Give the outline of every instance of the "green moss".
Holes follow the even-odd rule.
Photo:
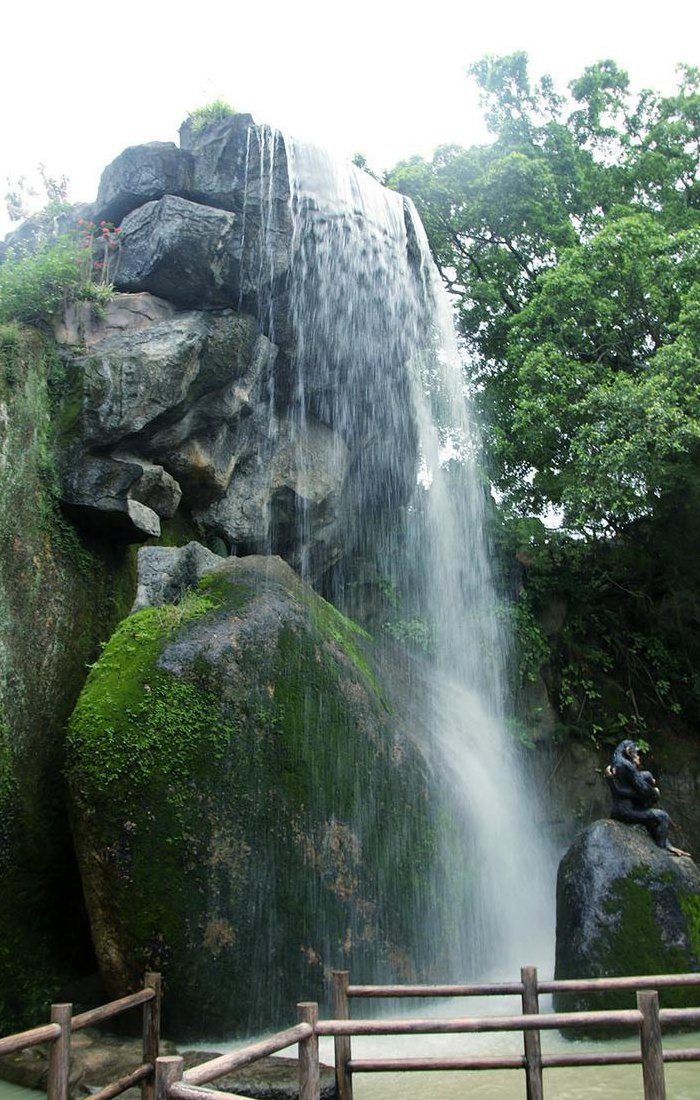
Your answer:
[[[192,541],[202,541],[202,532],[200,527],[181,507],[173,517],[161,521],[161,535],[159,539],[150,540],[150,544],[171,547],[181,547]]]
[[[388,706],[382,693],[377,679],[362,648],[362,642],[371,640],[369,633],[353,621],[345,616],[336,608],[321,597],[314,594],[312,598],[307,598],[307,605],[312,621],[323,637],[338,646],[355,667],[360,676],[370,682],[377,696],[381,698],[384,705]]]
[[[343,964],[346,951],[367,959],[367,977],[390,971],[389,954],[415,941],[429,866],[436,852],[435,827],[417,756],[394,740],[373,683],[347,654],[348,643],[363,644],[367,637],[302,586],[280,562],[261,563],[239,559],[207,575],[182,607],[141,611],[121,624],[92,671],[72,720],[70,773],[76,808],[76,831],[87,892],[104,900],[106,926],[115,929],[113,944],[137,980],[143,966],[162,968],[168,982],[169,1028],[209,1034],[237,1025],[248,1030],[284,1018],[295,995],[323,995],[323,966]],[[244,1007],[234,992],[243,985],[252,989]]]
[[[131,784],[147,784],[156,772],[177,774],[180,769],[195,770],[203,741],[215,760],[220,758],[231,730],[222,724],[220,710],[197,684],[180,681],[155,666],[165,644],[178,630],[219,605],[210,597],[189,592],[179,604],[141,610],[120,624],[91,671],[70,722],[68,740],[73,757],[70,772],[72,782],[79,788],[87,786],[93,791],[105,791],[128,776]]]
[[[213,600],[221,607],[227,610],[234,611],[244,608],[254,597],[256,592],[255,586],[243,578],[235,578],[225,571],[203,574],[199,581],[197,590],[200,594]]]
[[[0,1031],[36,1023],[38,1007],[70,977],[94,967],[66,816],[63,777],[65,725],[85,678],[85,666],[133,600],[135,585],[133,553],[82,536],[63,518],[57,502],[56,423],[65,384],[71,381],[51,341],[33,329],[10,327],[11,384],[0,364],[0,597],[0,944],[12,945],[0,957]]]
[[[588,948],[589,957],[596,959],[596,976],[631,976],[643,974],[671,974],[692,972],[698,966],[700,939],[700,896],[679,894],[678,904],[685,919],[690,948],[665,944],[659,909],[660,896],[667,889],[677,895],[681,887],[671,874],[661,878],[639,868],[617,882],[605,902],[601,927],[595,943]],[[556,995],[555,1003],[558,1010],[586,1010],[623,1009],[636,1007],[635,994],[629,991],[612,991],[600,994]],[[663,1007],[676,1008],[693,1006],[696,999],[696,991],[679,988],[660,990],[660,1001]],[[598,1028],[592,1034],[602,1035]]]
[[[700,897],[696,895],[685,895],[680,898],[680,906],[687,922],[687,927],[691,953],[694,955],[696,966],[700,966]]]

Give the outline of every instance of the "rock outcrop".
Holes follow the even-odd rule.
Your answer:
[[[304,584],[278,557],[215,558],[193,545],[180,551],[146,548],[138,612],[123,621],[90,674],[71,721],[67,759],[75,838],[96,953],[109,990],[116,994],[137,984],[145,965],[163,971],[167,992],[164,1009],[170,1034],[248,1033],[289,1019],[290,1006],[301,998],[322,999],[329,968],[342,965],[374,977],[411,973],[410,960],[420,959],[435,826],[421,754],[392,719],[372,671],[369,638]],[[198,585],[177,604],[162,602],[198,576]],[[160,606],[142,607],[147,597]]]
[[[366,303],[348,303],[349,286],[328,271],[327,242],[293,221],[289,152],[282,136],[242,114],[197,130],[188,122],[181,130],[181,148],[163,142],[128,148],[104,171],[92,220],[121,223],[109,272],[119,293],[97,319],[88,304],[73,306],[54,328],[72,384],[62,412],[63,502],[74,521],[113,538],[138,542],[160,533],[160,522],[178,510],[195,524],[203,542],[223,541],[230,551],[276,553],[319,577],[347,555],[366,515],[403,504],[414,488],[417,448],[406,374],[406,361],[427,336],[404,324],[395,288],[381,303],[365,288]],[[381,221],[372,223],[373,207],[349,209],[347,229],[365,240],[365,265],[387,273],[387,288],[397,267],[420,276],[409,233],[402,237],[401,199],[391,196],[397,241]],[[329,279],[335,288],[312,338],[307,329],[319,298],[319,279]],[[332,199],[305,199],[324,229],[339,218]],[[349,340],[339,342],[335,322],[339,310],[355,317]],[[389,209],[384,197],[375,210]]]
[[[142,1061],[142,1040],[119,1038],[88,1029],[74,1033],[71,1039],[71,1053],[68,1092],[69,1100],[81,1100],[125,1077]],[[299,1092],[298,1060],[276,1056],[263,1058],[215,1081],[216,1091],[259,1100],[297,1100]],[[46,1092],[48,1080],[48,1045],[23,1050],[0,1058],[0,1079],[23,1088]],[[334,1067],[320,1064],[320,1100],[335,1100],[336,1095]],[[195,1050],[182,1053],[185,1069],[219,1056],[218,1052]],[[175,1044],[161,1039],[160,1055],[178,1054]],[[126,1100],[139,1100],[141,1093],[140,1087],[134,1087],[122,1094]]]
[[[645,828],[602,819],[582,832],[560,863],[557,885],[556,979],[693,972],[700,970],[700,870],[689,857],[675,857],[655,845]],[[559,1008],[581,1010],[603,1007],[633,1007],[629,993],[586,994],[559,994],[556,999]],[[663,991],[661,1001],[669,1007],[695,1003],[696,992]]]

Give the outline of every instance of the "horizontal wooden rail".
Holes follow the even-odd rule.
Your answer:
[[[183,1073],[182,1080],[185,1085],[199,1085],[207,1083],[236,1069],[284,1049],[289,1046],[309,1038],[314,1034],[314,1029],[308,1023],[300,1023],[286,1030],[236,1051],[228,1053],[189,1069]],[[174,1095],[174,1089],[182,1089],[178,1082],[170,1091]],[[184,1093],[178,1092],[181,1097],[185,1100]]]
[[[347,985],[347,996],[351,998],[397,998],[401,997],[412,998],[431,998],[506,995],[521,995],[523,988],[522,982],[455,985]]]
[[[495,1057],[442,1058],[370,1059],[351,1059],[347,1066],[349,1072],[398,1072],[408,1070],[430,1071],[451,1070],[483,1070],[506,1069],[523,1069],[527,1062],[523,1055]]]
[[[129,1074],[123,1077],[100,1090],[90,1094],[90,1100],[110,1100],[119,1095],[140,1082],[145,1080],[149,1075],[153,1073],[154,1067],[152,1063],[144,1063]]]
[[[664,1050],[664,1062],[671,1062],[700,1061],[700,1048],[685,1048],[681,1049]]]
[[[635,990],[648,988],[655,989],[689,986],[700,986],[700,972],[674,975],[659,975],[612,977],[593,979],[566,979],[550,981],[538,981],[538,993],[545,994],[560,992],[591,992],[626,989]]]
[[[484,983],[433,985],[347,985],[348,998],[416,998],[471,997],[509,995],[521,995],[523,991],[523,982],[505,982],[501,983]],[[626,989],[654,988],[658,989],[700,985],[700,972],[674,975],[653,975],[625,977],[610,977],[594,979],[564,979],[538,982],[538,993],[549,994],[556,992],[590,992]]]
[[[426,1058],[382,1059],[351,1059],[347,1066],[349,1072],[397,1072],[409,1070],[432,1071],[518,1069],[524,1069],[527,1061],[523,1055],[502,1056]],[[541,1054],[541,1068],[569,1068],[591,1066],[640,1065],[643,1059],[639,1050],[611,1052],[584,1052],[573,1054]],[[690,1048],[686,1050],[664,1051],[664,1062],[679,1062],[700,1060],[700,1049]]]
[[[563,1054],[542,1054],[541,1059],[542,1068],[598,1066],[643,1064],[640,1050],[611,1051],[571,1053]],[[663,1055],[664,1062],[671,1062],[694,1061],[700,1059],[700,1050],[694,1048],[685,1050],[664,1050]]]
[[[76,1031],[102,1022],[131,1008],[139,1006],[154,999],[157,992],[152,988],[145,988],[135,993],[74,1016],[71,1021],[71,1030]]]
[[[72,1004],[52,1004],[51,1009],[51,1023],[0,1039],[0,1056],[45,1043],[49,1043],[47,1089],[48,1100],[68,1100],[70,1072],[71,1037],[72,1032],[95,1025],[136,1007],[143,1006],[142,1037],[142,1064],[116,1082],[111,1083],[93,1094],[96,1100],[112,1100],[130,1088],[140,1083],[142,1100],[154,1100],[155,1062],[159,1055],[161,979],[159,973],[147,972],[144,979],[145,987],[137,992],[71,1017]]]
[[[567,1013],[527,1014],[515,1016],[500,1016],[408,1019],[402,1020],[319,1020],[316,1030],[318,1035],[361,1035],[477,1033],[488,1032],[556,1029],[570,1027],[639,1027],[643,1017],[638,1009]]]
[[[668,1008],[666,1009],[660,1009],[659,1015],[662,1024],[679,1025],[684,1025],[696,1023],[700,1023],[700,1008],[695,1008],[673,1009]]]
[[[0,1056],[55,1040],[61,1035],[61,1027],[57,1024],[51,1023],[0,1039]]]

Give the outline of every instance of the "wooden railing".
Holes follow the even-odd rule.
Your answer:
[[[0,1056],[46,1043],[50,1043],[47,1091],[48,1100],[67,1100],[70,1064],[71,1034],[76,1031],[96,1025],[139,1006],[143,1006],[142,1040],[143,1062],[129,1074],[92,1095],[90,1100],[110,1100],[137,1084],[141,1084],[142,1100],[154,1100],[155,1066],[159,1055],[160,1034],[161,979],[158,973],[146,973],[143,990],[72,1017],[72,1004],[55,1004],[51,1006],[51,1020],[49,1024],[9,1036],[0,1039]]]
[[[182,1057],[158,1058],[156,1068],[155,1100],[232,1100],[232,1094],[201,1087],[262,1057],[299,1043],[299,1100],[320,1100],[319,1036],[334,1036],[337,1100],[353,1100],[352,1075],[362,1072],[511,1069],[524,1070],[527,1100],[544,1100],[543,1070],[549,1068],[641,1064],[645,1100],[666,1100],[664,1062],[700,1061],[700,1047],[663,1051],[661,1026],[700,1025],[700,1009],[659,1009],[658,989],[685,986],[700,986],[700,974],[673,975],[539,982],[535,967],[524,967],[519,982],[510,983],[432,986],[352,986],[347,972],[334,972],[332,1020],[319,1020],[316,1003],[298,1004],[298,1025],[262,1041],[221,1056],[185,1071]],[[524,1053],[489,1057],[353,1059],[350,1040],[353,1035],[459,1034],[522,1031]],[[421,998],[501,996],[520,995],[522,1011],[519,1015],[441,1018],[351,1020],[349,1010],[351,998]],[[541,1030],[581,1028],[638,1029],[641,1047],[636,1051],[601,1051],[542,1054],[540,1043]],[[587,1012],[543,1013],[539,1011],[539,994],[558,992],[602,992],[624,989],[636,991],[636,1009]]]
[[[319,1036],[334,1036],[337,1100],[353,1100],[353,1074],[366,1072],[510,1069],[524,1070],[527,1100],[544,1100],[543,1070],[552,1068],[641,1064],[645,1100],[666,1100],[664,1063],[700,1060],[700,1048],[663,1050],[662,1026],[700,1026],[700,1008],[659,1009],[658,990],[676,987],[700,987],[700,974],[669,975],[539,982],[535,967],[524,967],[519,982],[460,985],[351,985],[347,971],[333,973],[333,1020],[319,1020],[317,1003],[299,1003],[297,1025],[270,1037],[186,1070],[181,1056],[159,1057],[161,976],[147,973],[143,990],[73,1017],[70,1004],[52,1005],[50,1024],[0,1039],[0,1055],[49,1042],[48,1100],[67,1100],[71,1032],[103,1022],[128,1010],[143,1005],[143,1062],[129,1074],[92,1095],[91,1100],[110,1100],[140,1082],[143,1100],[234,1100],[232,1093],[201,1087],[261,1058],[299,1044],[299,1100],[320,1100]],[[524,1053],[493,1056],[362,1059],[352,1058],[352,1035],[463,1034],[521,1031]],[[456,998],[519,995],[523,1012],[517,1015],[464,1017],[351,1020],[350,999],[371,998]],[[543,1030],[595,1027],[637,1029],[641,1038],[639,1050],[579,1052],[542,1054],[539,1035]],[[636,991],[637,1008],[623,1010],[546,1013],[539,1012],[539,995],[557,992],[579,992]]]

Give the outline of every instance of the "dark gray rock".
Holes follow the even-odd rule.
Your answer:
[[[606,820],[596,822],[581,833],[560,863],[557,885],[556,979],[693,972],[700,970],[700,870],[689,857],[676,857],[655,845],[645,828]],[[604,1006],[632,1006],[629,994],[557,995],[558,1007],[582,1009]],[[663,994],[663,1004],[674,1005],[695,1002],[696,992]]]
[[[108,530],[107,516],[121,538],[126,536],[133,508],[124,501],[141,502],[163,519],[174,514],[182,493],[188,510],[209,536],[222,538],[227,549],[267,553],[271,548],[299,566],[302,553],[315,571],[327,568],[343,553],[344,486],[350,464],[349,449],[342,437],[307,413],[302,438],[298,421],[270,410],[268,389],[278,350],[260,333],[253,318],[240,314],[186,311],[167,317],[170,306],[148,295],[119,295],[101,323],[85,331],[87,350],[70,358],[71,369],[80,381],[73,431],[63,456],[63,503],[80,522],[89,524],[92,507],[97,528]],[[74,314],[61,330],[70,343],[79,325]],[[147,524],[133,529],[137,540],[156,528]],[[299,517],[305,516],[303,546],[299,539]]]
[[[194,508],[195,518],[207,528],[221,535],[231,547],[242,546],[248,552],[266,552],[271,545],[288,560],[300,568],[300,553],[310,555],[315,565],[329,566],[342,554],[341,496],[349,464],[348,448],[340,436],[309,416],[304,426],[303,440],[298,438],[299,425],[284,417],[275,420],[273,439],[265,437],[269,434],[269,421],[252,422],[246,446],[242,447],[225,495],[204,508]],[[304,548],[298,546],[298,529],[303,515],[307,528]]]
[[[212,1086],[218,1091],[229,1092],[239,1096],[250,1097],[254,1100],[298,1100],[299,1092],[299,1068],[297,1059],[274,1056],[262,1058],[250,1066],[243,1067],[230,1074],[217,1079]],[[321,1064],[320,1069],[320,1100],[335,1100],[336,1094],[334,1067]],[[200,1052],[185,1052],[185,1064],[196,1065],[215,1054],[203,1056]]]
[[[289,192],[283,141],[280,135],[265,127],[256,127],[250,114],[236,114],[228,118],[197,129],[189,118],[182,125],[179,132],[181,148],[192,158],[193,174],[190,196],[197,201],[219,208],[243,213],[245,205],[259,203],[261,192],[267,193],[270,186],[269,180],[261,189],[261,180],[272,167],[278,198],[288,202]]]
[[[426,766],[419,750],[393,720],[373,672],[371,640],[312,591],[277,557],[221,559],[203,575],[193,598],[136,613],[122,623],[91,672],[71,721],[68,751],[74,833],[96,953],[109,995],[134,987],[145,964],[162,970],[168,993],[164,1001],[164,1028],[177,1035],[251,1034],[263,1028],[287,1026],[298,999],[324,1000],[327,970],[341,964],[382,977],[423,973],[426,945],[421,931],[434,895],[424,887],[432,867],[436,830]]]
[[[153,142],[127,148],[103,171],[95,204],[95,220],[99,221],[103,219],[118,225],[127,214],[148,202],[162,198],[165,194],[178,195],[188,194],[192,189],[193,173],[193,159],[191,155],[171,142]]]
[[[120,261],[113,283],[121,291],[146,291],[163,298],[182,308],[236,307],[240,294],[241,236],[237,216],[229,212],[190,202],[182,198],[167,195],[160,200],[147,203],[128,215],[122,223]]]
[[[64,469],[62,500],[65,509],[76,521],[105,535],[110,532],[118,539],[137,541],[160,536],[161,531],[159,515],[170,516],[174,514],[180,499],[180,489],[172,477],[159,467],[126,458],[120,459],[92,455],[80,457],[78,461]]]
[[[68,1091],[69,1100],[80,1100],[126,1076],[142,1062],[142,1042],[138,1040],[105,1035],[92,1028],[72,1033],[71,1042],[71,1056]],[[298,1061],[291,1058],[267,1057],[212,1082],[212,1087],[219,1091],[260,1100],[297,1100],[299,1091],[298,1078]],[[46,1092],[48,1077],[48,1046],[27,1049],[0,1058],[0,1080],[29,1089]],[[332,1066],[320,1065],[321,1100],[334,1100],[336,1095],[334,1070]],[[220,1055],[216,1052],[196,1050],[182,1052],[186,1070]],[[177,1049],[172,1042],[161,1040],[160,1049],[161,1056],[177,1054]],[[126,1100],[138,1100],[141,1089],[130,1089],[123,1094]]]
[[[281,134],[267,126],[256,126],[250,115],[235,115],[195,131],[189,119],[181,126],[180,137],[183,148],[192,154],[194,166],[193,190],[189,197],[199,202],[235,212],[240,215],[240,239],[235,248],[240,256],[239,289],[240,302],[246,310],[256,313],[265,332],[281,346],[286,346],[291,340],[287,279],[290,270],[293,232],[290,205],[290,184],[285,140]]]
[[[147,428],[164,440],[169,425],[185,417],[189,428],[197,422],[193,407],[206,395],[241,382],[241,402],[252,384],[251,367],[255,376],[265,368],[269,346],[267,340],[258,337],[255,322],[249,317],[188,312],[162,323],[108,337],[91,348],[89,352],[75,361],[82,378],[80,429],[84,443],[102,447],[145,434]]]
[[[157,607],[167,603],[177,603],[188,588],[194,588],[203,574],[221,564],[221,558],[193,540],[184,547],[144,547],[138,553],[138,568],[137,591],[132,613],[147,607]]]

